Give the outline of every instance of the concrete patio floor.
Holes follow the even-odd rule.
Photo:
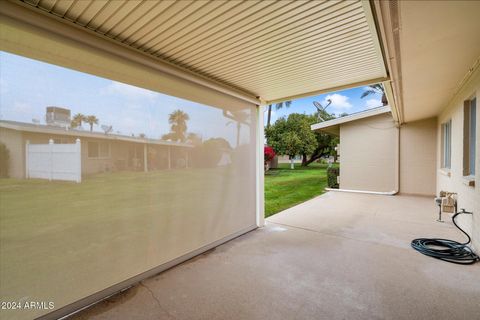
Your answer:
[[[253,231],[143,282],[137,286],[75,315],[75,319],[327,319],[480,319],[480,263],[470,266],[458,266],[423,256],[410,248],[410,241],[417,237],[444,237],[463,241],[462,236],[450,222],[442,223],[435,222],[437,210],[431,198],[404,196],[384,196],[330,192],[267,219],[266,227]]]

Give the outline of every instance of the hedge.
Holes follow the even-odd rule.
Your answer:
[[[339,188],[339,184],[337,182],[337,176],[339,176],[340,168],[336,167],[328,167],[327,170],[327,183],[329,188]]]

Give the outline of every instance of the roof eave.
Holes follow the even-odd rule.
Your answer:
[[[346,116],[318,123],[311,125],[311,131],[323,131],[327,132],[331,131],[336,132],[337,130],[331,128],[337,127],[342,124],[348,123],[362,119],[391,112],[391,109],[389,105],[380,107],[363,111]]]

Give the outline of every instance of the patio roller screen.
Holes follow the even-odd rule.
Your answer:
[[[1,161],[0,198],[0,297],[6,308],[15,310],[1,310],[1,319],[28,319],[47,314],[219,241],[255,228],[255,154],[256,118],[254,105],[183,80],[158,72],[89,47],[3,18],[1,28],[1,86],[0,155]]]

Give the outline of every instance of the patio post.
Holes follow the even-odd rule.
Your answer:
[[[171,167],[171,148],[170,146],[167,147],[168,149],[167,148],[168,152],[168,168],[170,171]]]
[[[28,140],[26,140],[25,151],[25,175],[26,179],[30,178],[29,175],[29,147],[30,141]]]
[[[256,205],[256,219],[258,227],[262,227],[265,225],[264,212],[264,138],[264,105],[259,105],[256,109],[257,130],[256,131],[256,192],[257,196]]]
[[[49,181],[52,181],[53,179],[53,155],[54,141],[53,139],[49,139]]]
[[[147,158],[148,154],[147,148],[147,144],[145,142],[144,147],[144,172],[148,172],[148,162]]]

